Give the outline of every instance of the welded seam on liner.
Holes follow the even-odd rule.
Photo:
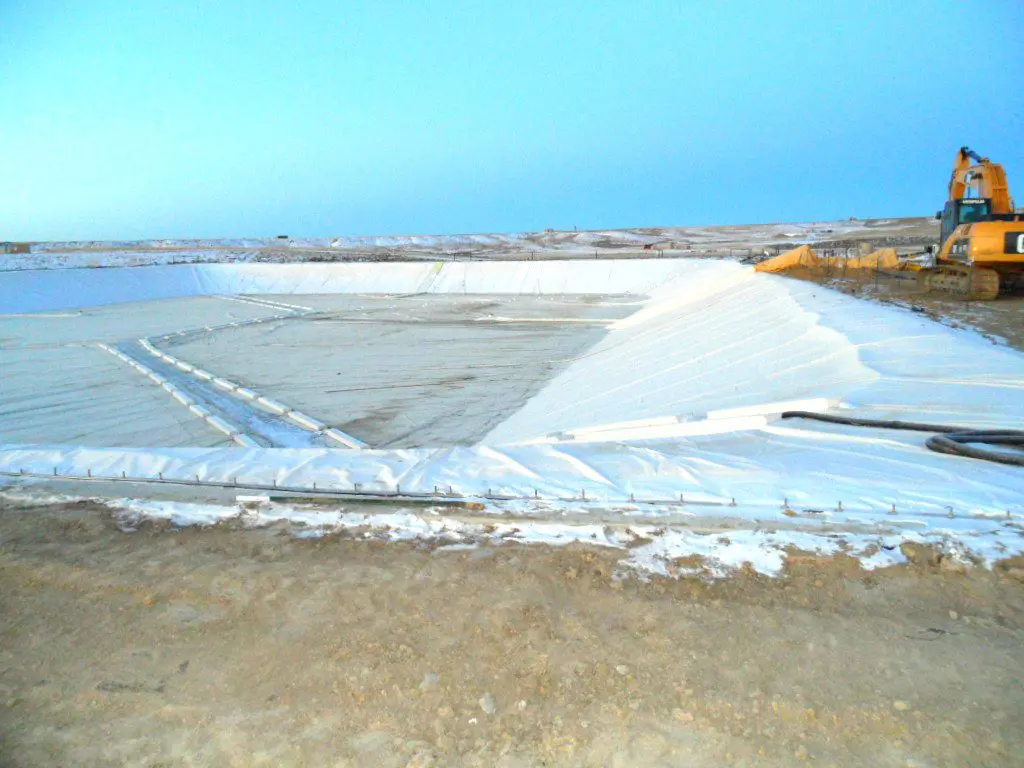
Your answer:
[[[247,296],[235,296],[219,295],[217,298],[256,305],[276,309],[285,309],[293,311],[310,312],[314,311],[313,308],[265,299],[255,298]]]
[[[218,431],[228,435],[232,441],[244,447],[261,447],[258,442],[239,428],[200,405],[166,378],[158,374],[139,361],[119,350],[114,349],[102,343],[97,343],[97,347],[111,354],[132,367],[159,386],[196,416]]]
[[[274,321],[313,312],[312,308],[265,302],[238,297],[220,296],[219,298],[238,301],[278,309],[287,309],[289,314],[240,321],[167,334],[155,337],[137,339],[140,346],[148,353],[204,383],[209,382],[237,399],[248,402],[254,402],[267,410],[282,416],[303,429],[322,435],[348,448],[359,449],[368,447],[365,443],[304,413],[264,396],[251,389],[192,365],[153,347],[150,338],[165,340],[179,339],[198,334]],[[209,421],[209,411],[201,406],[188,405],[194,413]],[[209,422],[216,427],[218,422]],[[181,402],[185,403],[180,397],[176,397]]]
[[[366,448],[367,444],[348,434],[313,417],[276,400],[262,395],[255,390],[187,363],[174,356],[156,349],[148,339],[142,338],[137,341],[146,352],[173,366],[204,383],[208,382],[233,397],[249,404],[253,403],[278,415],[282,416],[303,429],[323,436],[347,448],[354,449]]]

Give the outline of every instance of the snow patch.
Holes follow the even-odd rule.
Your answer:
[[[795,553],[829,557],[843,555],[855,558],[865,570],[890,567],[907,561],[899,546],[908,541],[931,544],[968,567],[976,562],[990,568],[998,560],[1020,554],[1024,547],[991,549],[980,542],[949,538],[940,531],[926,536],[914,533],[894,534],[813,533],[799,530],[760,530],[740,529],[709,533],[679,527],[639,524],[626,527],[597,524],[570,524],[547,520],[495,518],[494,523],[470,522],[449,515],[440,507],[420,514],[406,509],[377,513],[358,513],[335,509],[301,507],[284,503],[243,503],[233,506],[124,498],[102,502],[115,510],[122,527],[131,532],[144,520],[164,519],[179,527],[208,526],[230,521],[245,527],[261,527],[284,521],[293,525],[295,535],[305,538],[344,533],[387,541],[414,541],[455,550],[486,544],[497,545],[511,542],[528,545],[563,546],[576,543],[612,548],[624,551],[621,568],[642,578],[695,576],[721,578],[745,568],[772,578],[783,574],[788,557]]]

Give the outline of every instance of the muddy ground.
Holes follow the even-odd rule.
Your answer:
[[[954,573],[920,564],[869,575],[850,562],[795,558],[785,576],[774,581],[746,573],[716,584],[695,580],[644,582],[615,580],[616,552],[596,549],[510,546],[459,551],[346,539],[297,539],[286,530],[181,530],[147,527],[130,534],[118,530],[107,508],[83,504],[0,510],[0,764],[16,766],[556,766],[743,766],[1024,766],[1024,584],[1003,572]]]

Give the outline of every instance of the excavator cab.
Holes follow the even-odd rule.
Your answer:
[[[992,200],[988,198],[965,198],[947,201],[943,210],[935,215],[941,222],[940,242],[939,247],[941,248],[959,225],[992,220]]]

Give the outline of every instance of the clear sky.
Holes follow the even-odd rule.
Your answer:
[[[341,2],[236,0],[0,0],[0,239],[88,239],[469,232],[791,221],[932,214],[942,206],[955,151],[963,143],[1004,163],[1024,206],[1024,3],[1019,0],[870,2],[666,1]]]

